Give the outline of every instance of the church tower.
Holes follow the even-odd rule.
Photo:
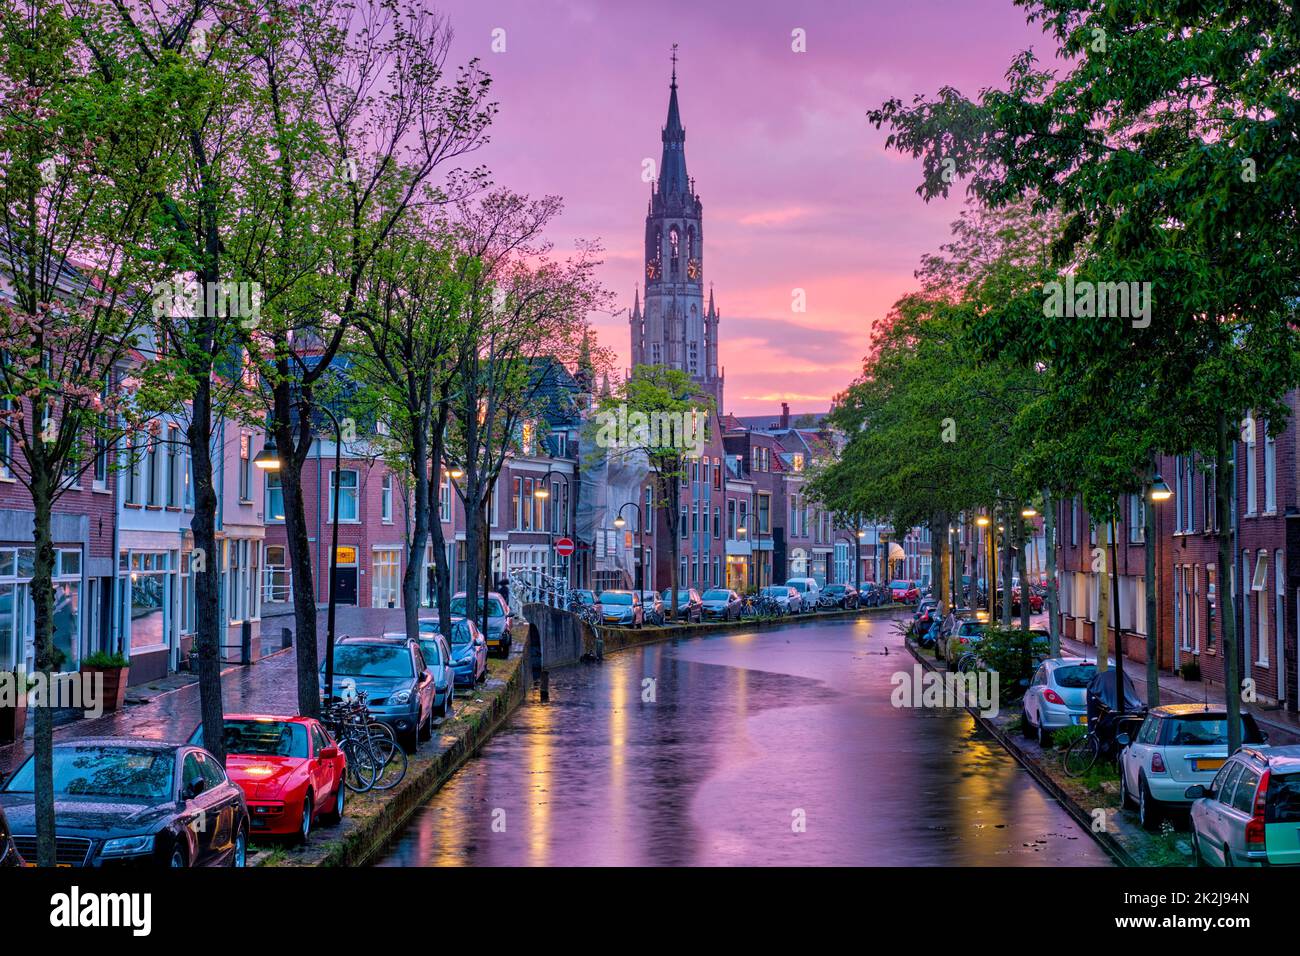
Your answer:
[[[646,219],[644,306],[638,289],[630,315],[632,364],[659,364],[687,371],[703,392],[713,398],[718,415],[722,412],[723,381],[718,368],[718,327],[720,315],[715,306],[711,287],[707,308],[704,302],[702,204],[687,173],[684,149],[685,133],[680,116],[676,70],[676,48],[674,44],[672,76],[666,123],[661,134],[662,152],[657,181],[652,183]]]

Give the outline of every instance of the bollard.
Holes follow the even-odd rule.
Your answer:
[[[282,627],[282,649],[286,649],[293,646],[293,633],[291,629],[287,627]]]
[[[603,657],[604,641],[602,637],[597,636],[595,644],[596,654],[596,658],[598,662],[603,662]]]
[[[541,681],[540,698],[541,702],[549,702],[549,671],[544,668],[541,672]]]
[[[251,622],[246,620],[241,624],[241,656],[240,661],[241,665],[249,665],[252,661],[252,645]]]

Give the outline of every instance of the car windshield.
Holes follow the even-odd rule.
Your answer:
[[[787,597],[789,589],[783,586],[772,586],[763,588],[763,594],[772,597]]]
[[[595,603],[595,596],[593,592],[589,590],[575,590],[573,593],[578,602],[588,604]]]
[[[688,601],[690,597],[690,592],[686,589],[680,589],[678,592],[678,603]],[[664,601],[672,603],[672,589],[666,589],[662,596]]]
[[[495,596],[486,598],[487,612],[489,617],[505,617],[505,611],[499,600]],[[461,595],[452,598],[450,604],[451,613],[464,616],[466,612],[467,601],[466,596]],[[476,616],[481,617],[483,613],[484,603],[480,598],[479,609]]]
[[[725,590],[718,590],[716,589],[705,592],[701,599],[712,601],[724,601],[729,600],[730,596],[729,592]]]
[[[171,797],[175,759],[174,751],[130,747],[85,745],[53,748],[53,790],[56,794],[98,796],[128,800],[162,801]],[[24,763],[3,788],[10,792],[34,792],[35,761],[33,757]]]
[[[832,584],[827,586],[825,590],[829,593],[839,593],[845,589],[843,585]]]
[[[809,588],[806,582],[791,581],[787,583],[786,587],[792,587],[799,591],[805,591]]]
[[[451,631],[450,642],[453,645],[464,645],[470,643],[472,638],[472,634],[468,622],[461,620],[453,623]]]
[[[368,645],[341,645],[335,648],[334,677],[393,678],[414,676],[410,652],[405,646]]]
[[[964,621],[961,625],[959,633],[963,636],[976,636],[982,634],[987,626],[984,623],[975,621]]]
[[[442,664],[440,647],[437,641],[433,639],[422,639],[419,641],[423,658],[428,666],[437,666]]]
[[[1097,672],[1096,664],[1080,664],[1060,667],[1055,670],[1055,681],[1059,687],[1067,689],[1081,689],[1086,688]]]
[[[630,593],[618,592],[603,592],[601,596],[601,603],[609,605],[629,605],[633,603],[633,597]]]
[[[910,582],[904,581],[893,581],[890,585],[892,589],[903,590],[908,590],[911,586]]]
[[[284,721],[240,720],[226,720],[224,724],[223,740],[226,751],[231,754],[290,757],[304,759],[308,757],[308,741],[306,727],[300,723]]]
[[[1227,721],[1226,716],[1214,715],[1192,715],[1169,720],[1163,734],[1165,743],[1174,746],[1203,746],[1226,745],[1228,741]]]

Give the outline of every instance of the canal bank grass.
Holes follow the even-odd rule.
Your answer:
[[[1118,772],[1112,765],[1096,766],[1085,775],[1075,778],[1066,775],[1062,766],[1063,748],[1053,747],[1046,751],[1022,736],[1021,713],[1004,711],[992,719],[982,716],[975,707],[967,707],[973,718],[1013,756],[1121,866],[1190,866],[1190,835],[1175,831],[1167,820],[1159,833],[1148,833],[1137,823],[1135,815],[1121,809]],[[914,658],[929,670],[944,672],[947,668],[908,639],[905,645]]]
[[[908,605],[892,604],[878,607],[814,611],[806,615],[740,619],[735,621],[718,621],[657,626],[649,625],[639,629],[626,627],[606,626],[599,627],[599,636],[604,639],[603,654],[650,644],[735,631],[763,630],[810,624],[831,619],[857,618],[887,618],[902,610],[911,610]],[[584,659],[597,657],[597,635],[589,625],[581,623]]]
[[[433,739],[424,743],[409,758],[407,774],[398,786],[386,792],[348,793],[344,821],[333,827],[318,826],[305,846],[282,842],[253,843],[247,863],[251,866],[290,867],[358,867],[369,862],[462,764],[484,744],[529,692],[527,626],[517,629],[511,654],[507,659],[489,658],[488,676],[483,684],[457,694],[454,718],[435,727]]]

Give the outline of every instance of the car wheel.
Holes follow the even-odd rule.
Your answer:
[[[433,721],[434,717],[432,708],[431,706],[428,716],[419,724],[417,740],[428,740],[432,737],[433,729]]]
[[[304,844],[308,842],[310,835],[314,810],[312,795],[309,790],[304,797],[302,817],[299,832],[297,836],[299,842]]]
[[[1127,776],[1123,764],[1123,758],[1121,757],[1118,764],[1120,783],[1121,809],[1131,809],[1135,804],[1133,797],[1127,785]]]
[[[1203,868],[1207,866],[1201,851],[1199,840],[1194,824],[1192,825],[1191,846],[1193,859],[1192,863],[1192,867]]]
[[[1230,848],[1226,843],[1222,849],[1224,867],[1235,867],[1235,863],[1232,856]]]
[[[336,785],[336,790],[333,808],[321,819],[328,825],[336,825],[340,823],[345,813],[346,789],[341,778]]]
[[[173,850],[169,863],[170,868],[186,868],[187,864],[184,853],[179,843]]]
[[[1160,812],[1153,798],[1150,794],[1149,788],[1144,777],[1139,779],[1138,809],[1139,821],[1142,827],[1149,832],[1153,832],[1159,828]]]
[[[247,863],[247,833],[243,824],[241,823],[235,837],[234,844],[231,856],[231,866],[235,868],[245,868]]]
[[[417,730],[413,730],[398,737],[400,746],[409,754],[415,753],[418,748],[418,734]]]
[[[1022,736],[1027,739],[1031,739],[1036,736],[1036,732],[1030,719],[1027,707],[1022,713],[1021,726]]]
[[[1052,732],[1046,729],[1040,724],[1037,728],[1037,739],[1039,746],[1044,750],[1051,748]]]

